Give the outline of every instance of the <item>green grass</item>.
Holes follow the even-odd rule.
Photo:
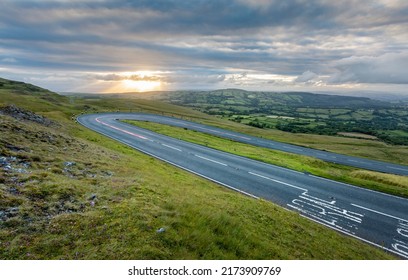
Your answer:
[[[170,115],[193,115],[192,111],[158,102],[133,99],[95,99],[67,98],[44,93],[47,100],[43,99],[34,92],[24,95],[3,89],[0,93],[2,100],[40,113],[58,122],[61,126],[49,127],[0,115],[0,152],[2,157],[16,157],[16,168],[27,162],[26,173],[0,171],[0,211],[13,214],[0,220],[0,259],[394,259],[395,257],[377,248],[331,230],[266,201],[252,199],[150,157],[89,130],[71,120],[72,115],[82,111],[125,110],[127,106],[136,111],[155,112],[165,112]],[[198,114],[199,119],[214,122],[212,118]],[[162,234],[155,231],[162,227],[166,229]]]

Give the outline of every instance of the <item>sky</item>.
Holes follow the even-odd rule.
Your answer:
[[[117,92],[235,88],[264,91],[337,91],[379,91],[387,93],[408,93],[408,1],[404,0],[228,0],[136,0],[132,1],[78,0],[41,1],[31,0],[0,0],[0,77],[32,83],[57,92]]]

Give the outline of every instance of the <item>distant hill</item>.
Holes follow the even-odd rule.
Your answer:
[[[221,107],[232,105],[243,106],[254,106],[265,109],[284,106],[289,107],[334,108],[368,108],[387,107],[391,106],[390,102],[375,100],[365,97],[357,97],[322,94],[317,94],[306,92],[266,92],[248,91],[237,89],[221,89],[223,90],[205,91],[190,91],[170,92],[162,95],[161,98],[175,104],[190,106],[194,106],[206,104],[217,104]]]
[[[18,92],[22,94],[26,93],[27,94],[40,93],[56,94],[49,91],[34,85],[22,82],[9,80],[2,78],[0,78],[0,89],[4,89],[13,90],[14,92]]]
[[[295,133],[302,133],[332,135],[367,135],[391,144],[408,145],[408,106],[403,103],[392,103],[385,101],[376,100],[365,97],[360,97],[320,94],[305,92],[254,92],[235,89],[226,89],[211,91],[190,91],[170,92],[162,95],[161,98],[174,104],[191,107],[202,112],[252,126],[260,128],[270,128]]]

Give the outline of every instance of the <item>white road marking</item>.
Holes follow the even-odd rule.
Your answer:
[[[277,180],[261,175],[253,172],[248,172],[249,174],[263,178],[274,182],[278,183],[294,188],[304,191],[306,191],[308,190],[294,185],[290,184]]]
[[[338,208],[340,207],[335,206],[336,201],[335,200],[329,201],[331,202],[315,197],[311,196],[306,193],[298,197],[311,202],[317,205],[320,205],[325,207],[329,210],[334,211],[332,212],[328,212],[328,214],[331,214],[336,216],[340,216],[351,220],[360,223],[362,222],[362,219],[359,217],[363,217],[363,215],[359,213],[354,212],[344,209]]]
[[[351,159],[347,159],[347,161],[359,163],[361,162],[356,160]]]
[[[320,198],[309,195],[308,190],[300,187],[277,180],[252,172],[248,172],[249,174],[294,188],[304,191],[298,198],[293,200],[291,204],[287,204],[287,206],[297,210],[313,218],[326,224],[350,233],[354,235],[357,228],[357,224],[361,224],[364,215],[341,208],[335,205],[336,201],[335,200],[327,201]]]
[[[408,168],[404,169],[405,168],[401,168],[390,166],[385,166],[388,168],[397,170],[406,171],[407,171]]]
[[[401,220],[398,226],[400,227],[398,229],[397,227],[397,232],[401,235],[406,238],[408,238],[408,223],[403,223]]]
[[[408,238],[408,230],[406,229],[404,229],[398,228],[397,231],[399,234],[403,236]]]
[[[399,235],[394,238],[395,243],[392,244],[392,247],[400,253],[405,255],[405,257],[408,257],[408,223],[400,220],[398,225],[397,228],[397,232]]]
[[[339,228],[335,227],[332,226],[326,223],[321,222],[305,215],[301,214],[299,215],[309,220],[317,223],[332,229],[343,233],[347,235],[357,239],[365,242],[376,247],[380,248],[384,250],[398,255],[407,259],[408,255],[404,254],[403,254],[397,250],[393,250],[389,248],[382,246],[381,245],[368,240],[358,236],[354,234],[352,234]]]
[[[402,221],[408,222],[408,220],[403,219],[395,216],[391,215],[375,210],[365,207],[355,204],[352,203],[351,205],[365,210],[369,211],[385,216],[396,219]]]
[[[114,126],[104,122],[100,120],[99,119],[99,118],[94,119],[99,123],[103,124],[104,125],[114,129],[125,133],[131,135],[145,140],[149,140],[149,139],[141,135],[133,133],[128,131]]]
[[[234,137],[236,137],[247,140],[251,140],[251,138],[246,137],[230,133],[225,133],[225,132],[222,134]]]
[[[392,247],[401,254],[405,256],[407,259],[408,257],[408,244],[404,243],[395,243],[391,245],[393,246]]]
[[[181,152],[182,150],[178,148],[165,144],[160,144],[171,149],[176,150]]]
[[[281,146],[286,149],[295,151],[300,152],[304,151],[300,149],[287,146]]]
[[[292,204],[287,204],[287,206],[297,210],[302,213],[307,215],[326,224],[347,232],[354,235],[358,228],[358,224],[361,224],[364,215],[359,213],[354,212],[338,207],[335,200],[328,201],[317,197],[312,196],[305,192],[297,198],[292,201]]]
[[[202,156],[196,155],[195,156],[208,161],[213,162],[220,165],[227,166],[228,166],[227,164],[220,162],[219,162],[215,160],[210,159]]]
[[[212,135],[224,135],[241,138],[247,140],[251,140],[251,138],[234,134],[233,133],[225,132],[227,131],[220,129],[222,130],[216,130],[212,129],[197,125],[193,125],[191,124],[188,126],[195,128],[199,131],[208,131],[210,132],[214,134]],[[175,123],[178,123],[184,125],[184,123],[176,122],[172,121]]]

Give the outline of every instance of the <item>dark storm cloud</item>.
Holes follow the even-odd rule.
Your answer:
[[[181,79],[188,80],[185,73],[197,68],[201,73],[194,77],[206,76],[216,80],[219,75],[230,74],[232,69],[239,71],[256,71],[268,74],[293,75],[296,82],[303,83],[317,78],[311,74],[331,76],[330,83],[364,82],[406,83],[406,79],[390,66],[405,50],[408,42],[407,20],[408,2],[395,0],[367,1],[347,0],[343,1],[267,0],[196,0],[188,1],[174,0],[104,1],[100,0],[88,1],[37,1],[33,0],[15,1],[0,1],[0,65],[79,71],[130,71],[143,69],[179,71]],[[373,66],[382,67],[381,71],[365,71]],[[210,72],[217,68],[216,75]],[[172,76],[173,81],[180,80]]]
[[[315,1],[292,0],[280,1],[270,1],[270,4],[261,7],[249,4],[252,1],[209,0],[182,1],[178,0],[160,1],[121,1],[5,1],[0,6],[4,14],[2,21],[7,22],[10,27],[15,27],[14,31],[29,27],[35,34],[44,35],[44,31],[51,31],[57,27],[64,27],[74,30],[84,26],[112,23],[117,24],[133,32],[152,32],[176,34],[200,34],[213,35],[227,32],[227,33],[273,26],[295,26],[319,28],[323,27],[336,26],[332,19],[337,10],[335,7]],[[32,27],[44,27],[45,30],[32,30]],[[28,31],[26,35],[34,36]],[[28,14],[30,20],[25,20]]]

